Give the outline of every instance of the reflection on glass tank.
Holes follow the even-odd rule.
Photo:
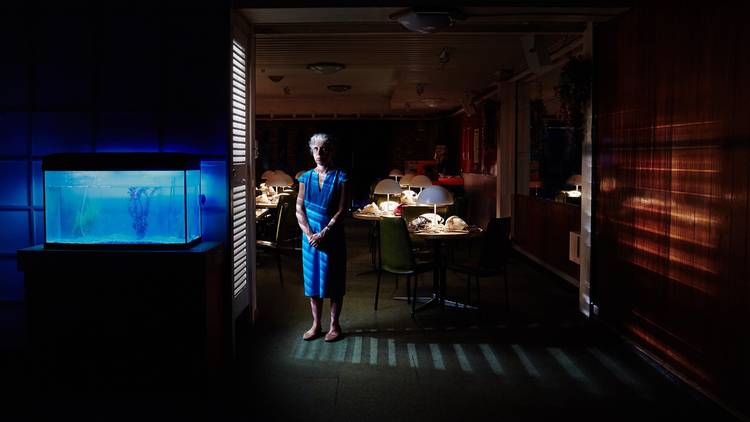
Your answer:
[[[145,156],[152,157],[157,154],[85,154],[77,155],[63,165],[58,156],[44,164],[45,222],[46,244],[56,246],[95,245],[124,246],[184,246],[200,242],[201,230],[200,199],[200,169],[173,169],[180,166],[180,162],[163,165],[169,170],[151,169],[159,166],[159,161],[151,159],[145,162],[129,161]],[[104,160],[96,160],[94,156],[105,156]],[[102,170],[108,167],[117,168],[112,170]],[[133,171],[122,167],[135,167]],[[79,166],[83,170],[71,170]]]

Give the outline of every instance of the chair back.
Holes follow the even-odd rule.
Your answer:
[[[407,227],[406,222],[403,218],[383,218],[380,222],[380,242],[381,268],[386,271],[398,273],[412,271],[417,267],[412,249]]]
[[[290,243],[300,238],[301,230],[299,227],[296,215],[296,203],[297,197],[296,193],[291,193],[288,195],[284,195],[280,197],[277,207],[277,222],[275,239],[277,244],[284,243]]]
[[[489,221],[486,231],[482,240],[479,264],[481,268],[496,269],[502,267],[505,263],[510,247],[510,231],[511,217],[504,218],[494,218]]]

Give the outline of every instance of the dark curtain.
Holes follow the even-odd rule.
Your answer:
[[[728,5],[708,4],[694,6],[675,1],[663,2],[638,2],[633,9],[614,21],[601,25],[596,32],[595,120],[595,186],[593,250],[593,293],[602,317],[616,325],[641,346],[702,387],[746,410],[750,387],[749,299],[748,276],[748,215],[750,144],[750,36],[744,13]]]

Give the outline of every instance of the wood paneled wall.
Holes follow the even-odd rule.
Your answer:
[[[513,241],[522,249],[555,269],[568,275],[575,280],[579,279],[580,266],[569,260],[569,232],[580,232],[581,207],[520,194],[516,194],[513,218]]]
[[[667,2],[638,2],[630,12],[597,28],[595,103],[596,134],[594,142],[595,171],[592,294],[603,318],[613,323],[645,349],[694,382],[731,404],[747,410],[750,393],[750,304],[748,240],[749,234],[748,216],[750,145],[750,33],[743,14],[732,6],[703,3],[700,7],[672,0]]]

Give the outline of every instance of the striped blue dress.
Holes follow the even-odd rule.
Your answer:
[[[326,235],[317,247],[310,246],[305,235],[302,240],[302,253],[305,295],[309,297],[334,298],[341,297],[345,294],[346,256],[345,238],[343,225],[340,220]],[[317,233],[328,224],[332,216],[337,212],[341,193],[341,185],[348,180],[346,173],[339,169],[327,171],[322,189],[319,184],[317,175],[312,169],[306,172],[298,179],[305,185],[304,200],[304,205],[309,227],[313,233]]]

